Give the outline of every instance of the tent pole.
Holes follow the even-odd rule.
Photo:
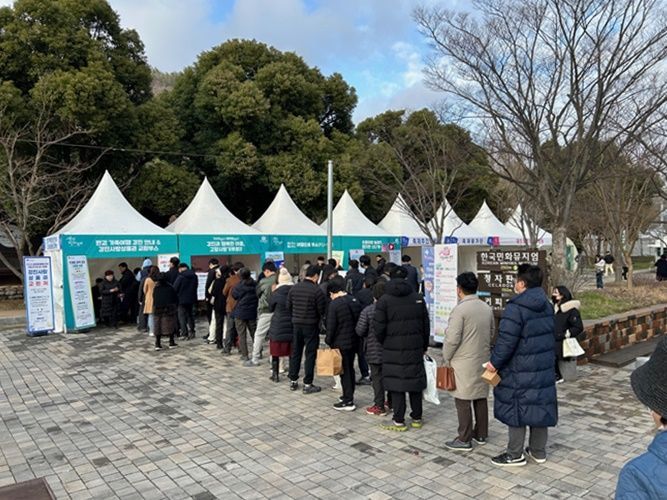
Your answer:
[[[328,259],[332,258],[333,240],[332,241],[333,225],[333,164],[332,160],[328,160],[328,173],[327,196],[327,257]]]

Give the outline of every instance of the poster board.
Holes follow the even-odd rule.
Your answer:
[[[31,336],[54,332],[55,328],[55,322],[52,269],[50,256],[42,257],[23,257],[24,281],[24,291],[26,307],[27,333]]]
[[[434,298],[433,294],[434,284],[434,250],[433,246],[422,246],[421,250],[423,273],[422,277],[423,281],[423,295],[429,313],[430,335],[432,338],[434,335]]]
[[[205,300],[206,283],[208,276],[208,272],[196,272],[198,280],[197,296],[199,301]]]
[[[285,256],[283,251],[272,251],[268,252],[265,252],[265,261],[273,261],[278,269],[284,265]]]
[[[525,263],[536,265],[542,269],[545,274],[545,287],[547,282],[546,271],[546,251],[534,249],[524,250],[506,250],[494,249],[477,252],[477,263],[479,287],[478,296],[493,308],[495,315],[501,314],[510,299],[515,295],[514,288],[518,266]]]
[[[400,249],[398,250],[391,250],[388,252],[389,256],[389,261],[398,265],[402,265],[402,254]]]
[[[335,259],[339,267],[345,268],[344,258],[345,252],[342,250],[334,250],[330,253],[332,254],[332,258]]]
[[[433,267],[434,271],[433,289],[434,319],[434,333],[433,337],[436,342],[443,342],[451,311],[457,305],[458,301],[456,289],[456,279],[458,272],[458,249],[456,244],[440,244],[434,246],[434,263]]]
[[[165,273],[169,271],[170,267],[169,268],[170,259],[173,257],[179,257],[179,253],[173,253],[171,254],[159,254],[157,257],[157,266],[161,272]]]
[[[74,329],[82,329],[96,326],[95,320],[87,258],[85,255],[71,255],[67,257],[67,272],[69,295],[73,317],[73,321]]]

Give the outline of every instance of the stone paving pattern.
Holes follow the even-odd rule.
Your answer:
[[[454,436],[457,423],[453,400],[442,391],[440,407],[425,402],[424,429],[398,433],[383,431],[378,424],[390,419],[367,416],[362,408],[372,403],[371,387],[357,388],[357,412],[335,412],[331,406],[337,400],[329,378],[315,378],[324,390],[315,396],[290,392],[285,378],[278,384],[270,383],[268,364],[255,368],[242,367],[237,356],[224,357],[200,340],[181,343],[176,350],[153,351],[152,338],[129,327],[118,331],[98,330],[91,333],[30,338],[18,329],[0,332],[0,486],[45,475],[58,499],[162,498],[206,500],[216,498],[367,498],[373,500],[411,498],[608,498],[613,495],[618,471],[626,461],[644,451],[652,436],[647,410],[635,399],[629,385],[629,371],[590,366],[581,367],[578,382],[559,385],[560,425],[550,432],[547,464],[500,470],[489,462],[506,445],[506,428],[492,419],[488,444],[464,455],[444,449],[442,443]]]

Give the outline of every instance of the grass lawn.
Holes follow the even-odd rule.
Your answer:
[[[589,290],[578,293],[576,298],[581,301],[581,312],[583,320],[600,318],[658,304],[667,304],[667,282],[659,283],[642,279],[633,289],[629,290],[623,285],[611,285],[602,290]]]

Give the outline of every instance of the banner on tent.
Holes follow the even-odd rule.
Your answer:
[[[351,249],[360,249],[364,251],[364,253],[375,252],[387,252],[400,249],[401,237],[386,237],[370,238],[351,236],[335,236],[333,243],[335,248],[341,250],[348,251]]]
[[[263,254],[267,248],[268,240],[266,236],[258,235],[243,235],[239,236],[229,235],[179,235],[180,254],[193,256],[198,255],[230,255],[253,254]]]
[[[443,341],[452,309],[457,305],[458,301],[456,290],[456,279],[458,272],[458,253],[456,244],[444,244],[434,246],[434,285],[433,289],[434,297],[434,339],[439,342]]]
[[[325,253],[327,249],[326,237],[322,236],[299,236],[293,235],[291,236],[273,236],[270,240],[270,249],[276,251],[281,250],[285,253],[302,253],[306,254],[311,253]]]
[[[89,328],[95,326],[95,321],[87,257],[82,255],[73,256],[67,256],[67,269],[69,296],[71,307],[73,323],[71,325],[73,329],[78,329]]]
[[[23,257],[24,279],[24,290],[26,306],[27,330],[29,335],[54,332],[55,322],[51,260],[49,256],[43,257]]]
[[[421,249],[422,253],[423,281],[423,293],[425,302],[429,313],[430,335],[432,338],[434,335],[434,328],[435,324],[434,319],[434,297],[433,293],[434,289],[434,248],[431,246],[423,246]]]
[[[124,257],[130,254],[139,254],[146,255],[165,254],[178,252],[178,248],[176,235],[167,235],[150,237],[125,235],[113,236],[79,235],[61,236],[61,245],[65,254],[85,255],[89,258]]]
[[[206,283],[208,276],[208,272],[198,272],[196,273],[198,280],[198,288],[197,290],[198,300],[201,301],[205,300]]]

